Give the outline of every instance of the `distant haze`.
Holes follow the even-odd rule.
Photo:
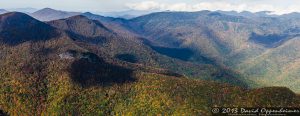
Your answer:
[[[273,11],[274,14],[283,14],[293,12],[300,12],[300,2],[297,0],[121,0],[123,1],[117,0],[65,0],[21,0],[23,1],[17,0],[1,0],[0,8],[6,9],[27,8],[35,9],[39,9],[49,7],[56,9],[70,11],[78,11],[83,12],[87,11],[92,12],[116,12],[134,10],[148,11],[149,10],[160,10],[183,11],[216,10],[230,11],[232,10],[240,12],[243,11],[259,12],[260,11]]]

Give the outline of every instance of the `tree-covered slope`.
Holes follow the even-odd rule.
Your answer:
[[[247,107],[270,106],[295,106],[299,105],[298,98],[295,93],[286,88],[269,88],[253,90],[244,89],[240,87],[211,82],[189,79],[182,77],[169,76],[162,74],[158,74],[155,72],[145,72],[142,70],[131,69],[127,67],[106,61],[99,57],[81,48],[77,48],[69,40],[62,39],[49,41],[45,44],[33,43],[24,44],[13,48],[5,47],[4,51],[10,53],[7,57],[1,60],[1,75],[0,108],[4,111],[11,115],[108,115],[143,115],[170,114],[203,115],[209,115],[211,106],[243,106]],[[68,57],[62,57],[61,54],[57,54],[55,49],[57,45],[63,45],[67,47],[57,49],[65,54],[65,50],[72,48],[74,52],[66,51],[75,54]],[[49,57],[42,57],[45,50],[53,51],[46,54]],[[36,52],[42,50],[44,52]],[[16,57],[20,55],[24,57]]]
[[[81,45],[96,53],[101,53],[103,57],[110,58],[114,58],[125,61],[141,65],[141,67],[151,67],[167,69],[174,72],[188,76],[188,77],[221,82],[229,83],[242,86],[247,86],[242,78],[240,74],[230,70],[214,64],[204,63],[195,64],[184,60],[176,58],[177,55],[185,57],[186,51],[185,49],[171,49],[157,46],[148,41],[148,40],[137,35],[124,28],[114,28],[117,22],[107,22],[99,20],[91,20],[86,17],[82,16],[75,16],[66,19],[51,21],[47,23],[59,29],[67,31],[72,38],[81,43]],[[206,61],[210,61],[207,58]]]
[[[238,106],[253,107],[264,106],[268,107],[273,106],[280,106],[299,107],[300,102],[299,96],[287,88],[281,87],[273,87],[257,89],[250,89],[223,83],[212,82],[217,81],[223,82],[231,80],[236,81],[236,85],[240,84],[244,81],[238,81],[236,77],[227,71],[212,65],[196,65],[192,63],[168,57],[157,52],[138,39],[130,38],[122,38],[117,32],[109,34],[114,36],[105,36],[107,41],[101,44],[97,44],[81,40],[85,38],[100,35],[104,31],[94,31],[99,33],[91,34],[86,34],[84,30],[75,31],[76,29],[69,28],[88,21],[90,25],[99,24],[85,19],[79,23],[73,22],[66,26],[67,28],[61,29],[57,26],[53,27],[45,23],[36,20],[24,14],[16,15],[5,14],[0,16],[0,26],[6,22],[11,22],[11,19],[28,19],[28,21],[15,23],[14,27],[21,27],[27,29],[30,27],[35,27],[29,33],[38,29],[43,28],[42,32],[48,34],[55,33],[57,36],[45,36],[41,39],[36,39],[42,35],[26,35],[26,33],[13,33],[15,38],[11,38],[10,41],[23,40],[13,44],[8,43],[4,41],[0,41],[0,111],[10,115],[123,115],[195,115],[210,115],[210,111],[211,107],[222,106]],[[197,80],[190,79],[177,72],[183,71],[191,71],[190,67],[194,67],[193,70],[198,73],[199,78],[207,79],[212,81]],[[12,33],[11,30],[4,28],[0,30],[1,33]],[[137,56],[137,62],[131,62],[133,53]],[[140,57],[150,58],[148,62]],[[103,30],[100,26],[92,29]],[[70,35],[70,32],[79,35],[75,36]],[[60,23],[64,24],[64,20],[59,20]],[[5,39],[0,35],[0,40]],[[114,56],[117,54],[126,54],[122,55]],[[42,27],[52,27],[50,29]],[[131,54],[129,59],[127,54]],[[27,39],[22,38],[21,34]],[[179,71],[174,73],[172,70]],[[20,28],[13,28],[17,30]]]
[[[174,50],[179,49],[185,49],[193,53],[189,55],[183,55],[184,60],[195,63],[212,62],[215,64],[234,70],[243,74],[246,80],[251,80],[258,84],[254,86],[273,86],[277,85],[289,87],[295,91],[299,92],[298,80],[300,68],[299,67],[299,49],[298,45],[299,29],[299,18],[288,16],[254,16],[248,17],[237,15],[224,14],[219,12],[203,11],[199,12],[166,12],[154,13],[132,19],[128,21],[129,27],[133,29],[135,32],[145,36],[148,40],[161,47],[165,48],[169,48]]]

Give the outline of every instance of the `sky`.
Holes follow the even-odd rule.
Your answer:
[[[72,11],[76,11],[87,12],[85,11],[94,12],[116,12],[130,10],[160,10],[165,11],[163,10],[178,11],[189,11],[212,10],[212,11],[219,10],[230,11],[234,10],[239,12],[244,11],[258,12],[259,11],[273,11],[274,14],[283,14],[293,12],[300,12],[300,0],[0,0],[0,9],[30,8],[34,8],[39,9],[47,7],[56,9],[61,10]]]

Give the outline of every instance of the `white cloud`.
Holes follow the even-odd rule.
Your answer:
[[[287,13],[300,11],[300,7],[295,5],[294,6],[282,7],[278,7],[280,6],[275,7],[274,5],[266,4],[244,4],[246,3],[235,4],[227,2],[222,1],[206,2],[199,2],[195,4],[179,3],[167,3],[169,4],[152,1],[142,1],[144,2],[126,4],[127,7],[131,9],[138,10],[162,10],[181,11],[192,11],[209,10],[216,11],[214,10],[232,11],[232,10],[240,12],[243,11],[259,12],[260,11],[273,11],[273,14],[283,14]]]
[[[146,1],[138,3],[133,3],[127,4],[125,5],[132,9],[137,10],[149,10],[160,9],[163,7],[159,5],[161,5],[161,4],[157,2],[151,1]]]

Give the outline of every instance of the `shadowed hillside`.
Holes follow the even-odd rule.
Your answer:
[[[136,79],[132,78],[132,74],[133,70],[125,68],[126,67],[117,66],[107,63],[102,59],[97,56],[96,54],[90,53],[83,53],[79,55],[83,58],[80,58],[76,60],[71,64],[70,75],[70,76],[74,82],[78,83],[84,87],[89,86],[99,85],[101,86],[112,85],[116,83],[124,83],[134,81]]]
[[[73,39],[81,43],[80,45],[94,52],[102,53],[106,57],[115,58],[122,54],[129,54],[136,57],[134,62],[146,67],[164,68],[177,73],[186,75],[195,78],[208,80],[212,80],[220,82],[230,83],[236,85],[247,87],[243,79],[239,79],[240,75],[235,72],[228,70],[222,68],[205,62],[202,64],[195,65],[191,63],[186,62],[193,53],[193,51],[186,49],[167,48],[156,46],[132,33],[125,28],[127,27],[123,27],[116,29],[114,24],[118,25],[121,24],[119,19],[113,20],[110,18],[99,16],[100,18],[97,20],[91,20],[84,16],[76,16],[65,19],[47,22],[47,23],[59,29],[66,30]],[[117,58],[124,61],[125,60],[121,58]],[[81,25],[85,25],[85,27],[81,27]],[[90,45],[93,44],[94,48]]]
[[[79,15],[80,16],[75,16],[70,18],[52,21],[51,21],[47,23],[57,28],[67,31],[68,34],[73,38],[79,39],[79,40],[88,42],[94,44],[94,43],[99,44],[103,43],[109,40],[107,39],[110,38],[115,35],[114,34],[111,30],[107,29],[104,25],[97,21],[90,20],[83,16]],[[84,25],[84,27],[81,26]]]
[[[252,34],[251,35],[249,40],[257,43],[262,45],[266,47],[270,47],[272,48],[277,47],[281,45],[285,42],[289,40],[290,39],[292,39],[298,36],[296,35],[276,35],[278,34],[270,35],[258,35],[254,33]]]
[[[13,13],[8,13],[1,15],[0,20],[0,41],[1,41],[6,44],[12,45],[16,45],[27,41],[32,41],[34,42],[47,40],[52,38],[56,38],[59,34],[54,28],[44,23],[40,22],[33,18],[27,15],[22,13],[12,12]]]

